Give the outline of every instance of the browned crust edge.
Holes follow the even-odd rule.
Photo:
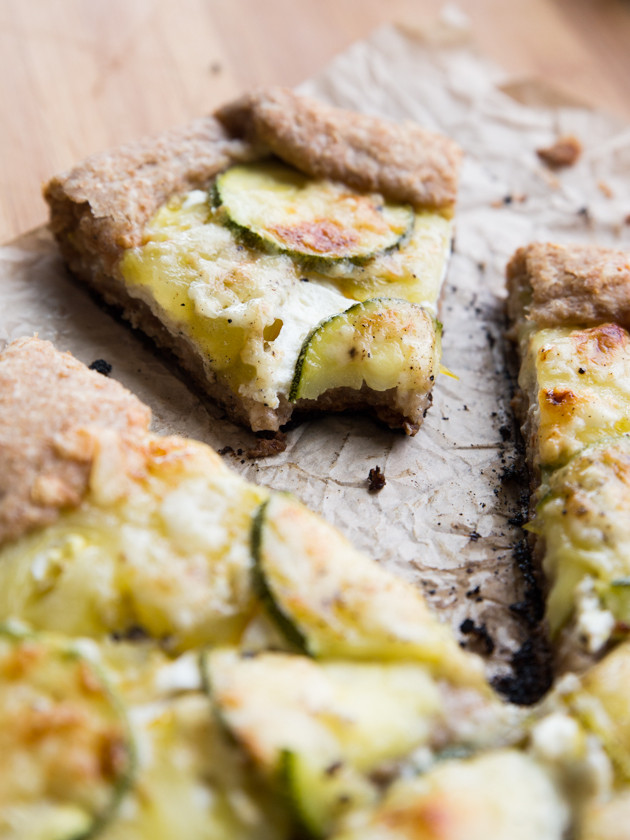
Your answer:
[[[294,410],[299,414],[367,408],[390,427],[416,434],[430,401],[424,396],[404,412],[395,406],[395,389],[381,393],[364,387],[361,391],[333,389],[318,400],[292,404],[283,399],[276,411],[234,394],[221,377],[209,372],[192,344],[153,313],[147,304],[129,295],[117,267],[124,250],[141,242],[146,223],[172,194],[207,186],[218,172],[236,162],[254,159],[271,152],[312,176],[339,179],[360,190],[375,190],[392,199],[426,207],[451,208],[455,200],[461,151],[452,140],[410,124],[400,124],[327,106],[283,88],[255,92],[188,126],[90,158],[69,172],[52,179],[43,190],[50,209],[50,225],[71,272],[119,310],[126,319],[172,353],[187,372],[237,422],[253,429],[276,431],[288,422]]]
[[[586,328],[610,322],[616,323],[628,329],[630,325],[630,252],[593,245],[561,245],[553,243],[532,243],[515,251],[506,268],[508,337],[515,345],[520,367],[523,363],[522,348],[518,343],[519,328],[528,321],[537,327],[572,326]],[[524,440],[530,487],[530,518],[535,512],[541,479],[537,458],[537,429],[531,421],[531,394],[518,387],[511,403]],[[575,626],[571,623],[562,630],[554,646],[554,666],[557,674],[584,671],[598,658],[586,652],[576,644]],[[541,575],[546,547],[544,537],[529,533],[528,538],[535,567]]]
[[[22,338],[8,345],[0,355],[0,545],[6,540],[16,538],[27,531],[54,521],[62,509],[77,506],[87,490],[94,453],[94,438],[106,428],[124,439],[132,439],[147,433],[151,416],[149,408],[117,382],[90,370],[68,353],[60,353],[48,342],[33,338]]]
[[[415,207],[449,208],[455,203],[461,152],[455,142],[440,134],[426,130],[410,122],[399,123],[372,116],[339,109],[299,95],[287,88],[273,88],[253,93],[219,110],[216,115],[231,130],[267,147],[277,156],[313,177],[339,180],[361,191],[375,191],[394,201],[411,204]]]
[[[508,316],[513,324],[523,319],[534,322],[541,327],[568,325],[591,326],[607,322],[614,322],[626,328],[630,327],[630,252],[591,245],[561,245],[550,243],[533,243],[516,251],[507,266]]]

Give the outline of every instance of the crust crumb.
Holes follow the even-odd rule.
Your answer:
[[[614,197],[614,192],[612,188],[604,181],[600,180],[597,184],[599,190],[606,198],[611,199]]]
[[[93,370],[105,376],[107,376],[111,373],[112,369],[112,365],[104,359],[97,359],[88,366],[90,370]]]
[[[246,451],[246,457],[252,459],[262,458],[279,454],[286,450],[287,442],[286,435],[282,432],[278,432],[269,437],[262,436],[257,438],[256,445]]]
[[[574,135],[566,135],[558,138],[552,146],[535,150],[538,156],[546,165],[552,169],[562,168],[572,166],[577,162],[582,152],[582,144]]]
[[[380,466],[377,465],[369,471],[368,480],[368,488],[369,492],[373,493],[380,492],[386,484],[385,474],[381,471]]]

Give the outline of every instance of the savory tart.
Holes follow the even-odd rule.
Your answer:
[[[218,455],[199,442],[151,434],[149,410],[125,389],[38,339],[21,339],[0,352],[0,525],[0,837],[4,840],[179,840],[311,840],[488,840],[619,840],[618,821],[628,813],[630,772],[629,643],[625,643],[580,676],[566,674],[539,706],[524,711],[501,701],[485,681],[481,659],[461,649],[450,630],[432,614],[418,591],[357,550],[339,533],[289,495],[250,484],[229,470]],[[591,444],[551,474],[550,483],[599,447],[598,470],[610,463],[602,445]]]
[[[536,243],[519,250],[508,264],[508,308],[521,360],[516,408],[522,423],[532,482],[532,520],[529,524],[548,584],[547,619],[561,659],[574,667],[603,652],[611,642],[627,634],[630,623],[630,527],[630,342],[628,310],[630,283],[630,256],[625,252],[586,246],[569,247]]]
[[[630,646],[626,640],[580,675],[567,673],[558,680],[554,688],[534,713],[536,720],[530,730],[528,752],[546,767],[554,767],[555,775],[573,803],[574,827],[572,836],[580,840],[622,840],[627,836],[630,801],[630,706],[627,688],[630,675]]]
[[[439,369],[440,339],[437,304],[450,253],[460,151],[451,140],[408,124],[403,125],[322,105],[283,88],[257,92],[181,129],[91,159],[46,185],[45,195],[50,207],[50,224],[72,273],[163,347],[173,352],[184,369],[237,421],[256,431],[276,433],[293,417],[316,411],[368,409],[385,423],[415,434],[430,403],[432,387]]]
[[[511,749],[523,739],[523,714],[500,701],[485,681],[481,660],[461,649],[451,631],[430,612],[420,592],[371,560],[291,496],[246,483],[207,447],[194,441],[151,434],[148,410],[125,389],[38,339],[21,339],[0,353],[0,472],[3,482],[0,509],[0,709],[4,769],[0,771],[0,836],[5,840],[67,840],[97,836],[111,840],[174,840],[184,833],[192,840],[287,840],[296,836],[332,837],[358,810],[377,808],[390,787],[442,763]],[[552,789],[531,772],[532,792]],[[501,817],[507,826],[522,812],[517,809]]]

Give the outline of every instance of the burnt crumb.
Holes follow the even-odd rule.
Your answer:
[[[246,458],[250,459],[254,459],[276,455],[281,453],[286,449],[287,443],[287,439],[285,434],[281,432],[260,432],[257,437],[255,446],[247,450],[245,453]],[[242,450],[238,450],[238,455],[242,454]]]
[[[521,527],[528,522],[528,516],[526,511],[520,510],[513,516],[508,518],[509,524],[519,527]]]
[[[523,203],[526,199],[526,195],[522,194],[512,195],[514,194],[505,194],[502,198],[492,201],[492,207],[499,208],[503,206],[508,206],[514,203]]]
[[[218,449],[218,453],[220,456],[224,456],[228,454],[233,454],[234,450],[232,446],[228,445],[227,445],[219,450]]]
[[[500,480],[503,482],[514,482],[520,485],[527,485],[528,479],[528,474],[525,465],[521,462],[506,464],[501,471]]]
[[[369,471],[368,480],[368,491],[372,493],[380,492],[386,484],[385,474],[381,471],[380,466],[377,465]]]
[[[581,367],[578,369],[578,373],[582,375],[586,373],[586,369],[585,369]]]
[[[469,534],[469,538],[471,542],[477,542],[481,537],[481,535],[475,530],[474,530]]]
[[[487,629],[485,623],[478,625],[471,619],[467,617],[460,625],[460,632],[465,635],[473,637],[466,643],[466,647],[488,655],[492,654],[495,648],[495,644]]]
[[[499,677],[493,681],[493,687],[511,702],[520,705],[533,705],[550,689],[553,679],[550,654],[548,642],[540,635],[527,639],[511,658],[512,674]]]
[[[300,277],[300,281],[308,283],[309,282],[309,278],[305,277]]]
[[[577,215],[581,216],[584,220],[588,222],[591,220],[591,216],[589,208],[586,206],[581,206],[577,211]]]
[[[144,641],[150,638],[149,634],[141,625],[133,625],[122,631],[115,631],[111,633],[111,638],[115,641]]]
[[[558,138],[554,144],[545,148],[537,149],[536,152],[541,161],[547,165],[550,169],[557,169],[572,166],[577,162],[582,152],[582,146],[579,140],[573,135],[566,135]]]
[[[486,332],[486,339],[488,343],[489,349],[493,349],[496,343],[496,338],[493,334],[489,329],[486,329],[485,334]]]
[[[500,426],[499,431],[502,441],[504,442],[508,441],[511,437],[511,429],[508,425],[504,424],[504,425]]]
[[[111,373],[112,369],[112,365],[103,359],[98,359],[89,364],[89,369],[97,372],[105,376],[107,376]]]
[[[474,598],[479,595],[480,591],[480,586],[478,585],[472,589],[466,592],[466,597],[470,598]]]
[[[533,566],[529,544],[524,538],[514,545],[512,552],[517,565],[521,572],[525,585],[523,600],[510,604],[510,610],[515,614],[523,618],[529,626],[533,627],[541,621],[544,615],[544,601],[540,586]]]

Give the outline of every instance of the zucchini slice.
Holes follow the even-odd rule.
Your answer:
[[[5,626],[0,629],[0,756],[0,837],[5,840],[78,840],[94,836],[112,820],[131,782],[134,771],[134,751],[126,718],[121,705],[97,668],[74,648],[49,636],[30,635]]]
[[[327,767],[317,766],[303,754],[286,750],[281,753],[279,769],[279,782],[302,834],[310,838],[322,838],[328,835],[330,829],[348,810],[366,806],[376,799],[376,789],[367,779],[354,772],[343,761],[331,762]]]
[[[251,585],[250,529],[252,517],[267,494],[228,469],[211,449],[190,441],[164,438],[148,441],[147,475],[128,481],[123,497],[111,502],[93,490],[78,508],[63,512],[56,522],[0,547],[0,622],[16,618],[38,631],[97,638],[113,633],[123,636],[140,628],[148,637],[165,642],[171,652],[181,652],[204,644],[233,643],[239,638],[255,603]],[[103,472],[105,488],[112,483],[110,466],[93,470],[93,476]],[[106,449],[102,464],[110,464]]]
[[[305,340],[298,358],[289,396],[289,400],[314,399],[331,388],[346,387],[359,391],[363,384],[376,391],[395,389],[422,394],[430,391],[439,367],[440,346],[439,328],[431,315],[419,305],[398,299],[378,298],[353,305],[347,310],[324,321]]]
[[[447,675],[453,682],[478,686],[483,693],[486,685],[478,658],[461,650],[450,630],[433,616],[421,595],[412,585],[398,578],[355,549],[346,538],[287,494],[275,494],[259,508],[252,530],[255,585],[271,616],[288,639],[304,652],[319,658],[342,658],[379,661],[416,661],[428,663],[436,672]]]
[[[549,587],[546,614],[552,636],[557,638],[568,625],[579,637],[579,644],[591,654],[600,653],[614,636],[616,640],[627,635],[630,621],[630,535],[628,529],[628,519],[630,512],[630,434],[611,438],[585,448],[546,478],[543,497],[538,504],[535,517],[527,529],[542,537],[545,547],[543,567]]]
[[[523,753],[506,749],[491,751],[469,760],[445,761],[420,777],[400,780],[393,784],[375,808],[349,816],[342,827],[331,835],[332,840],[491,840],[564,840],[570,825],[569,806],[551,772]]]
[[[616,784],[626,786],[630,781],[630,705],[627,688],[630,677],[630,644],[626,642],[617,647],[582,675],[579,682],[572,691],[566,693],[562,698],[572,718],[577,720],[586,731],[594,734],[600,740],[613,764]]]
[[[386,203],[380,195],[358,193],[339,183],[313,179],[279,162],[266,161],[232,167],[217,177],[214,189],[214,203],[223,207],[230,223],[256,244],[322,265],[343,260],[360,263],[397,246],[413,227],[414,215],[411,206]]]
[[[442,729],[442,691],[426,667],[413,663],[316,662],[301,655],[270,652],[244,658],[236,651],[224,649],[208,653],[206,663],[211,696],[220,719],[267,777],[276,778],[298,822],[313,836],[324,836],[339,816],[350,808],[362,807],[376,800],[378,789],[370,775],[392,768],[394,763],[403,762],[415,748],[428,746],[435,732]]]
[[[289,819],[280,805],[280,797],[273,798],[247,768],[242,755],[214,720],[208,697],[198,692],[187,692],[161,702],[154,702],[136,710],[139,752],[138,782],[117,819],[108,824],[101,840],[252,840],[287,840]]]

